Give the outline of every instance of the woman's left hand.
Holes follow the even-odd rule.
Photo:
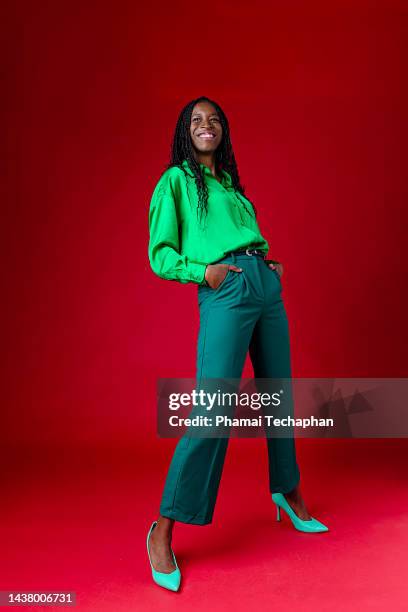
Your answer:
[[[282,263],[269,263],[268,266],[272,269],[276,269],[280,277],[282,276],[283,272],[283,267]]]

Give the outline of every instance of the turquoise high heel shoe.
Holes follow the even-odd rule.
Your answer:
[[[282,493],[272,493],[272,499],[275,503],[277,508],[277,521],[281,521],[280,510],[281,508],[285,510],[296,529],[303,532],[312,533],[324,532],[329,531],[328,527],[316,519],[312,518],[308,520],[304,520],[299,518],[291,507]]]
[[[179,569],[177,563],[173,550],[171,549],[172,554],[174,563],[176,568],[173,572],[169,573],[158,572],[153,566],[151,561],[149,547],[149,542],[150,536],[153,530],[157,526],[157,521],[154,521],[151,526],[147,536],[147,550],[150,564],[152,572],[153,579],[156,584],[172,591],[178,591],[180,584],[181,578],[181,574]]]

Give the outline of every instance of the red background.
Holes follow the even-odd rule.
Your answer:
[[[42,475],[28,477],[26,470],[45,448],[53,449],[44,465],[70,466],[81,451],[95,457],[93,448],[110,448],[108,462],[128,447],[130,454],[147,452],[144,462],[126,460],[135,484],[134,496],[141,495],[140,464],[147,471],[153,457],[161,456],[146,515],[154,514],[173,443],[156,439],[155,384],[157,377],[194,377],[198,319],[196,287],[165,281],[153,275],[147,257],[149,203],[153,188],[169,156],[174,127],[181,106],[201,94],[217,100],[230,119],[232,140],[242,181],[258,209],[260,226],[271,247],[269,255],[284,262],[283,293],[289,318],[294,376],[398,377],[407,375],[406,257],[407,29],[407,4],[401,0],[364,1],[254,2],[223,1],[219,3],[163,2],[14,2],[3,14],[8,72],[6,103],[8,179],[11,197],[3,215],[5,357],[3,394],[6,419],[3,431],[6,445],[15,445],[21,471],[12,454],[5,476],[12,482],[41,483]],[[298,447],[307,456],[319,455],[320,443],[305,440]],[[316,500],[325,508],[316,475]],[[342,462],[342,445],[333,466]],[[97,458],[92,469],[99,474]],[[244,373],[251,375],[249,362]]]
[[[157,376],[194,376],[197,324],[196,287],[163,281],[152,274],[147,257],[147,213],[152,190],[167,160],[178,112],[187,101],[202,94],[218,100],[230,119],[233,144],[244,186],[259,210],[259,223],[270,244],[270,255],[284,263],[284,295],[291,328],[294,376],[404,376],[406,372],[406,178],[406,51],[403,40],[407,23],[401,2],[381,2],[371,11],[369,2],[331,3],[251,3],[251,10],[232,2],[193,8],[190,3],[151,3],[140,12],[132,2],[25,3],[11,55],[16,81],[10,89],[10,141],[17,197],[9,209],[6,251],[9,315],[7,323],[9,382],[13,383],[12,413],[18,416],[18,435],[110,439],[139,436],[141,428],[154,432],[154,383]]]

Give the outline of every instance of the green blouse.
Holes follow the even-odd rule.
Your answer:
[[[198,199],[194,177],[186,159],[181,163],[187,173],[179,166],[171,167],[164,172],[155,186],[150,203],[149,216],[149,224],[150,236],[148,250],[149,260],[153,271],[162,278],[186,283],[191,282],[203,284],[206,266],[224,257],[228,252],[249,247],[259,249],[266,254],[269,248],[267,241],[261,235],[251,203],[241,194],[237,195],[233,187],[230,174],[222,170],[222,182],[217,181],[207,166],[201,164],[208,189],[208,212],[200,222],[196,212]],[[247,211],[239,198],[243,199],[249,211]]]

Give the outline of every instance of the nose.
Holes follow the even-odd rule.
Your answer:
[[[203,129],[212,129],[209,121],[204,119],[200,124],[200,128]]]

